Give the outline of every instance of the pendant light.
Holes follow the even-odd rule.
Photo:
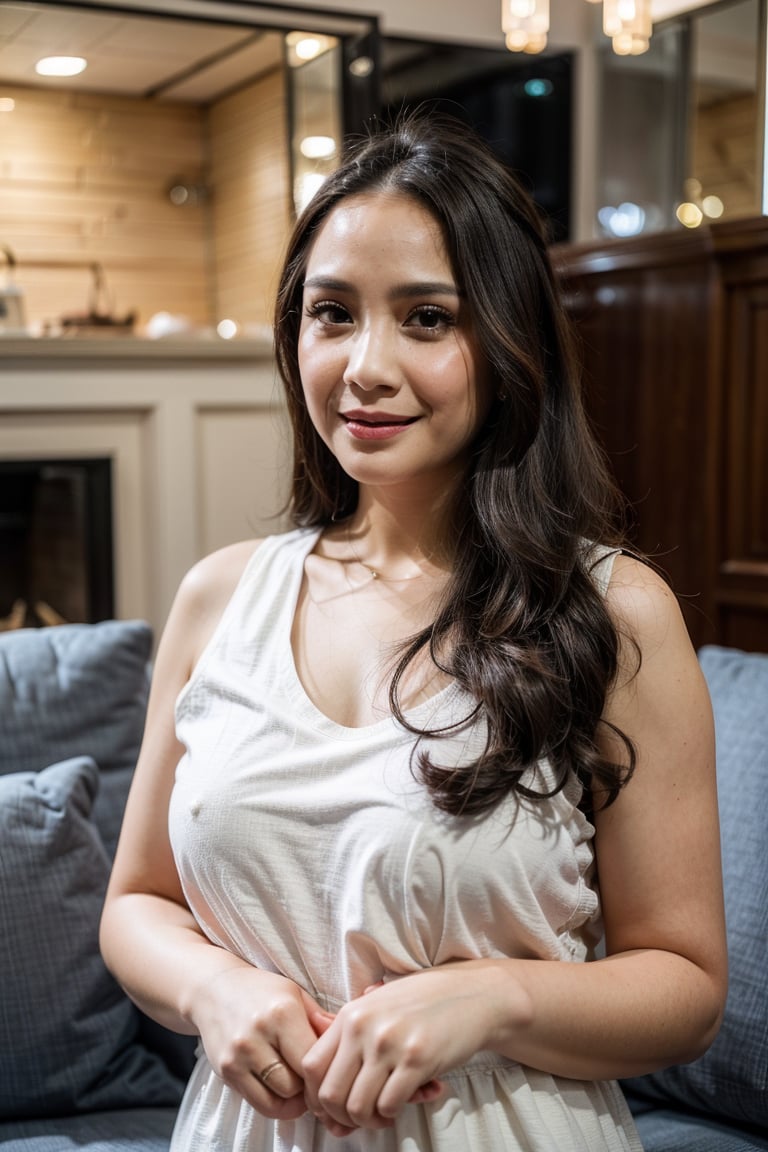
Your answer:
[[[546,46],[549,27],[549,0],[502,0],[502,29],[505,34],[506,47],[511,51],[521,51],[529,53],[540,53]]]
[[[651,0],[603,0],[603,30],[611,39],[614,52],[619,55],[638,55],[648,50],[652,33]],[[514,52],[539,53],[546,47],[549,27],[549,0],[502,0],[502,28],[507,48]],[[600,3],[600,0],[588,0],[592,3]]]

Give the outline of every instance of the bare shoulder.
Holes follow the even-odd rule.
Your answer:
[[[669,722],[680,721],[681,711],[688,707],[700,720],[707,717],[708,699],[699,663],[676,597],[666,581],[650,566],[630,556],[622,555],[616,559],[606,598],[606,604],[616,626],[620,641],[619,672],[607,702],[606,715],[627,731],[638,721],[643,728],[651,713],[655,718],[651,723],[658,723],[659,714],[669,707],[673,711]],[[640,721],[639,712],[633,720],[629,715],[638,709],[642,701],[646,707],[645,719]]]
[[[669,617],[679,613],[677,601],[672,590],[663,578],[653,567],[630,555],[621,554],[616,557],[606,598],[608,607],[617,622],[626,626],[647,629],[665,625]]]
[[[616,737],[617,730],[633,743],[636,770],[614,803],[595,812],[596,845],[608,954],[654,948],[689,959],[712,977],[719,999],[724,982],[725,960],[718,837],[714,726],[706,682],[673,590],[652,567],[622,554],[616,561],[605,600],[620,636],[619,672],[608,693],[599,740],[605,755],[617,763],[626,763],[626,746]]]
[[[260,545],[262,540],[246,540],[225,547],[208,555],[196,563],[185,575],[180,585],[169,621],[176,629],[183,628],[191,642],[189,656],[193,665],[210,638],[237,586],[250,560]]]
[[[220,549],[197,562],[182,579],[169,614],[157,653],[156,668],[162,675],[156,678],[168,684],[170,691],[177,691],[188,678],[211,637],[250,559],[262,541],[258,540],[246,540]]]
[[[606,604],[623,642],[625,659],[630,657],[630,650],[640,651],[644,660],[652,659],[661,652],[678,648],[692,652],[687,630],[677,599],[669,585],[652,567],[629,555],[622,554],[616,557],[606,597]]]
[[[256,539],[249,539],[229,545],[209,554],[196,563],[186,574],[180,586],[179,593],[190,606],[199,609],[210,610],[211,606],[225,605],[231,597],[249,561],[262,542]]]

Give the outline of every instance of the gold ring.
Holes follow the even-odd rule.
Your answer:
[[[266,1086],[269,1078],[278,1068],[285,1067],[284,1063],[280,1060],[276,1060],[265,1067],[258,1075],[258,1079]]]

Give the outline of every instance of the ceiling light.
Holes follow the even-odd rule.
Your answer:
[[[318,38],[312,37],[307,37],[300,40],[295,44],[294,49],[296,56],[303,61],[314,59],[321,51],[323,47],[323,43]]]
[[[609,206],[601,208],[598,212],[598,219],[605,230],[612,235],[619,237],[627,237],[639,234],[643,231],[646,221],[646,214],[642,207],[632,202],[624,202],[617,207]]]
[[[294,184],[294,201],[296,206],[297,212],[301,212],[309,203],[315,194],[323,184],[326,178],[322,173],[306,173],[298,176]]]
[[[703,218],[703,214],[700,208],[695,204],[691,202],[683,202],[677,208],[675,213],[678,220],[687,228],[694,228],[699,226],[702,222]]]
[[[362,55],[353,59],[348,66],[349,72],[356,77],[363,78],[368,76],[374,71],[374,62],[372,58],[366,55]]]
[[[9,112],[14,110],[15,106],[15,99],[8,97],[2,97],[0,100],[0,112]]]
[[[702,207],[705,215],[710,218],[716,219],[722,216],[724,211],[724,205],[721,199],[715,195],[708,195],[703,198]]]
[[[612,39],[613,51],[618,55],[639,55],[648,50],[652,30],[651,9],[650,0],[604,0],[603,9],[603,32]]]
[[[603,30],[611,39],[614,52],[621,56],[642,54],[649,49],[652,32],[651,0],[589,0],[593,3],[603,3]],[[539,53],[546,48],[549,25],[549,0],[502,0],[502,30],[505,35],[506,47],[513,52]]]
[[[551,95],[554,87],[550,79],[532,78],[526,81],[523,87],[526,95],[535,98],[542,98]]]
[[[74,56],[53,56],[40,59],[35,66],[35,70],[39,75],[46,76],[71,77],[79,74],[84,71],[87,66],[87,62],[85,58]]]
[[[307,136],[300,142],[300,150],[303,156],[309,159],[324,159],[333,156],[336,150],[336,142],[331,136]]]
[[[547,34],[549,27],[549,0],[502,0],[502,29],[505,35],[506,47],[511,51],[523,51],[529,53],[537,53],[543,51],[547,43]]]
[[[302,31],[293,30],[286,34],[285,41],[289,66],[293,68],[299,67],[322,56],[337,47],[339,42],[336,37]]]

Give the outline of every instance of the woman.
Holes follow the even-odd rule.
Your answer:
[[[638,1149],[640,1145],[615,1079],[691,1059],[707,1048],[719,1025],[726,982],[711,714],[702,677],[673,597],[652,569],[624,552],[613,524],[616,500],[582,413],[572,356],[536,213],[510,174],[459,124],[416,116],[362,144],[327,181],[296,225],[281,281],[276,314],[277,355],[295,435],[292,532],[227,548],[197,564],[182,584],[158,653],[146,732],[104,912],[102,940],[106,961],[135,1001],[164,1025],[200,1036],[200,1056],[177,1121],[173,1148],[366,1152]],[[605,957],[593,958],[604,925]]]

